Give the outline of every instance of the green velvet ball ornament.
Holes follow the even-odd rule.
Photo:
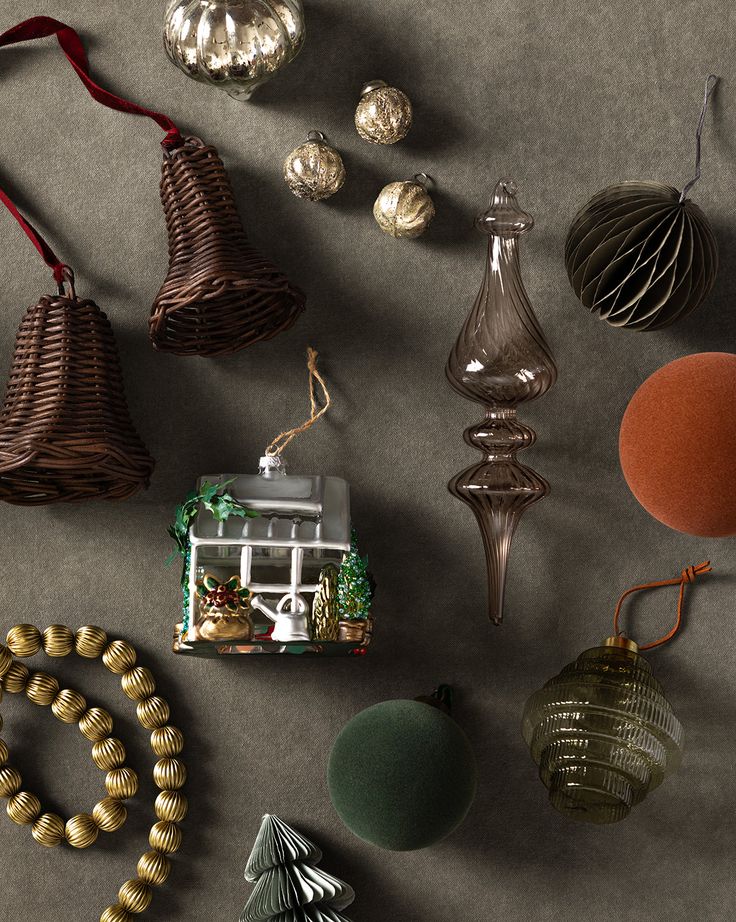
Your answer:
[[[375,705],[361,712],[344,727],[334,745],[328,765],[328,784],[333,805],[346,826],[360,838],[387,850],[404,851],[425,848],[444,838],[462,822],[471,806],[476,790],[476,762],[469,740],[455,721],[439,707],[422,700],[392,700]]]

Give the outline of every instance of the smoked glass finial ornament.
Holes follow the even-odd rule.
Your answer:
[[[235,99],[248,101],[257,87],[271,78],[279,69],[293,60],[301,50],[305,37],[305,24],[302,0],[171,0],[167,7],[164,22],[164,47],[171,61],[192,79],[220,87]]]
[[[519,518],[525,509],[549,493],[548,481],[516,459],[517,452],[533,444],[536,433],[517,419],[517,405],[543,395],[555,382],[558,370],[524,289],[519,268],[518,238],[533,227],[533,218],[521,209],[516,199],[516,183],[504,178],[497,183],[488,210],[478,216],[475,226],[489,237],[485,274],[481,289],[448,360],[446,371],[450,384],[461,396],[481,404],[487,413],[484,421],[467,429],[464,440],[484,453],[483,459],[457,475],[448,485],[451,492],[470,506],[482,531],[488,572],[489,617],[496,625],[502,622],[507,563],[511,543]]]

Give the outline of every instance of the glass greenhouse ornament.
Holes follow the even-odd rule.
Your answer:
[[[328,144],[323,133],[318,131],[310,131],[306,142],[292,151],[285,160],[283,172],[285,181],[294,195],[312,201],[318,201],[331,197],[341,188],[345,180],[345,169],[340,153]]]
[[[435,206],[427,190],[428,177],[426,173],[419,173],[411,180],[390,183],[381,190],[374,204],[373,213],[376,221],[383,232],[395,238],[415,238],[422,235],[435,216]]]
[[[706,563],[686,568],[678,578],[640,585],[626,591],[619,600],[614,618],[614,634],[597,647],[587,650],[526,701],[521,730],[549,795],[552,806],[572,819],[599,824],[613,823],[621,820],[680,765],[684,732],[641,650],[657,647],[671,639],[680,628],[685,587],[712,568]],[[674,627],[663,638],[641,646],[617,631],[621,605],[627,596],[639,590],[679,584],[680,588],[677,617]]]
[[[642,331],[661,329],[688,315],[699,307],[712,289],[718,269],[718,248],[710,223],[699,207],[688,198],[688,193],[700,177],[701,138],[709,97],[717,81],[713,74],[706,81],[705,94],[696,136],[696,168],[694,177],[680,193],[670,186],[655,182],[625,182],[610,186],[597,193],[576,215],[568,233],[565,249],[565,260],[569,279],[577,297],[588,309],[613,326]]]
[[[306,33],[302,0],[171,0],[167,7],[164,20],[164,47],[170,60],[192,79],[222,88],[233,98],[247,102],[254,90],[297,56],[303,45]]]
[[[497,183],[488,210],[477,217],[475,226],[489,237],[485,274],[481,289],[448,360],[446,372],[449,383],[461,396],[481,404],[486,410],[486,420],[466,430],[465,441],[485,454],[483,460],[458,474],[448,485],[451,492],[470,506],[482,531],[487,566],[489,617],[494,624],[502,623],[507,564],[511,541],[522,512],[549,493],[548,481],[516,459],[517,452],[534,444],[535,432],[517,419],[517,405],[542,396],[555,383],[557,372],[554,360],[525,291],[519,269],[518,238],[532,228],[534,219],[520,208],[516,198],[516,184],[504,178]]]
[[[210,654],[310,653],[308,654],[364,654],[373,634],[370,607],[373,591],[366,572],[367,560],[359,555],[350,517],[349,487],[345,479],[329,476],[287,475],[281,451],[297,435],[313,425],[329,407],[329,394],[316,365],[317,353],[309,349],[311,416],[303,425],[278,435],[261,459],[258,474],[209,476],[200,478],[197,489],[184,500],[169,531],[183,560],[182,588],[184,596],[183,620],[175,629],[174,651],[179,653]],[[322,387],[324,402],[318,410],[314,387],[315,380]]]
[[[411,102],[405,93],[394,87],[388,86],[383,80],[376,80],[364,85],[355,115],[355,125],[359,136],[370,143],[386,145],[391,145],[405,138],[411,128],[413,115]]]

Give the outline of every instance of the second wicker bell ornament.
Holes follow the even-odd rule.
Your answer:
[[[310,131],[307,141],[292,151],[284,161],[284,179],[294,195],[312,201],[319,201],[332,196],[341,188],[345,180],[346,171],[340,154],[326,142],[325,136],[320,131]]]
[[[370,143],[386,145],[393,144],[405,138],[411,128],[413,115],[411,103],[407,95],[397,88],[389,86],[382,80],[376,80],[364,85],[355,115],[355,125],[359,136]]]
[[[415,174],[413,180],[394,182],[386,185],[379,194],[374,204],[373,210],[374,218],[383,232],[395,238],[415,238],[421,236],[428,227],[435,215],[435,207],[427,188],[429,178],[426,173]]]

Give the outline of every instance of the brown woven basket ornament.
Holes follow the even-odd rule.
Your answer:
[[[145,108],[106,91],[92,80],[82,41],[76,31],[57,20],[41,16],[23,22],[0,35],[0,47],[54,35],[87,90],[100,103],[115,110],[150,117],[166,132],[161,190],[169,237],[170,270],[153,306],[148,328],[155,349],[185,355],[217,356],[232,353],[261,340],[268,339],[292,325],[304,307],[305,297],[276,267],[252,248],[243,229],[228,176],[215,148],[195,138],[184,138],[169,116]]]
[[[126,403],[121,369],[113,332],[107,317],[93,301],[76,297],[72,269],[61,263],[37,231],[26,221],[1,189],[0,200],[8,207],[53,271],[59,286],[59,294],[44,296],[25,313],[19,328],[4,404],[0,413],[0,499],[19,505],[36,505],[98,498],[123,499],[147,486],[155,464],[133,426]]]

